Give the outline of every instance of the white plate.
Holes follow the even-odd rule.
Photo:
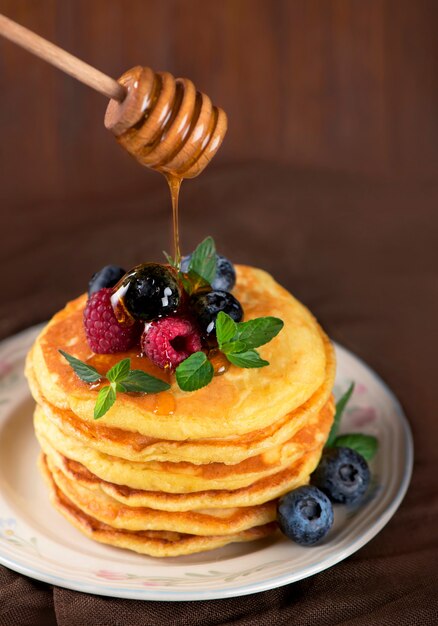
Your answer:
[[[356,382],[355,392],[344,417],[342,431],[355,431],[377,435],[380,445],[378,453],[371,467],[374,479],[371,495],[359,509],[335,508],[335,524],[322,545],[302,548],[278,534],[271,538],[255,542],[231,545],[214,551],[191,556],[160,560],[105,546],[89,540],[67,522],[50,506],[45,486],[36,468],[38,446],[33,434],[32,421],[33,404],[23,373],[24,357],[39,329],[33,328],[0,343],[0,563],[14,570],[39,580],[72,589],[100,595],[147,600],[185,601],[232,597],[263,591],[305,578],[332,566],[358,550],[378,533],[396,511],[408,487],[413,463],[413,445],[409,427],[398,401],[380,379],[359,359],[341,347],[337,347],[338,369],[335,391],[337,397],[352,380]]]

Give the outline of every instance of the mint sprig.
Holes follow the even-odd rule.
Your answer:
[[[170,256],[167,252],[163,251],[163,253],[169,265],[170,265],[178,270],[178,276],[186,292],[190,295],[198,291],[210,289],[216,274],[217,268],[217,260],[215,243],[212,237],[208,235],[196,248],[191,256],[189,264],[186,272],[180,272],[180,262]]]
[[[208,385],[212,380],[214,373],[214,369],[204,352],[199,351],[192,354],[186,359],[178,365],[175,371],[177,383],[182,390],[187,391],[194,391]]]
[[[327,447],[333,446],[339,429],[341,419],[345,409],[354,391],[355,384],[356,383],[352,382],[347,390],[341,397],[336,404],[336,408],[333,425],[332,426],[326,444]]]
[[[216,332],[219,348],[225,355],[229,362],[240,368],[259,368],[267,366],[269,362],[261,358],[255,348],[271,340],[283,328],[283,322],[277,318],[271,317],[260,318],[242,323],[237,323],[226,313],[220,312],[216,319]],[[176,379],[180,388],[185,391],[192,391],[202,388],[210,383],[214,375],[214,369],[204,352],[196,352],[183,361],[176,369]]]
[[[347,447],[353,449],[364,457],[368,461],[374,457],[378,448],[378,441],[376,437],[359,433],[342,434],[336,438],[333,445],[336,447]]]
[[[128,358],[121,360],[108,370],[104,377],[94,368],[73,356],[61,350],[59,350],[80,379],[88,383],[98,382],[105,379],[110,383],[100,389],[94,409],[94,419],[99,419],[112,407],[116,400],[117,392],[130,393],[128,392],[143,393],[156,393],[170,389],[170,385],[166,382],[147,373],[141,370],[131,370],[131,360]]]
[[[258,368],[268,366],[269,362],[261,358],[256,348],[269,342],[280,332],[284,325],[283,321],[278,318],[269,316],[257,318],[249,321],[236,323],[229,315],[222,311],[218,314],[215,325],[219,348],[231,363],[239,367],[246,368]]]
[[[216,320],[216,332],[219,348],[230,362],[238,367],[245,368],[259,368],[267,366],[269,362],[261,358],[259,354],[254,348],[270,341],[283,328],[283,322],[277,318],[271,317],[260,318],[242,323],[237,323],[227,314],[220,312]],[[194,391],[208,385],[214,376],[214,368],[204,353],[199,351],[191,355],[178,366],[175,372],[178,385],[183,391]]]
[[[197,246],[191,256],[188,268],[189,273],[194,272],[210,285],[213,281],[216,275],[217,263],[216,250],[215,243],[212,237],[208,236]]]
[[[325,447],[346,447],[354,450],[363,456],[369,462],[375,455],[378,449],[378,441],[376,437],[360,433],[349,433],[338,435],[341,419],[344,413],[346,407],[354,391],[355,384],[352,382],[345,393],[341,397],[336,404],[336,410],[333,424],[328,437]]]

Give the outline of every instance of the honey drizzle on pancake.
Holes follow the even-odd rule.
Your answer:
[[[155,405],[153,409],[153,413],[157,415],[171,415],[175,412],[176,406],[176,401],[174,396],[170,391],[166,391],[155,394]]]
[[[159,377],[167,382],[171,383],[171,374],[169,370],[158,369],[150,360],[141,355],[137,355],[129,352],[127,353],[105,354],[94,354],[87,358],[85,362],[96,369],[104,377],[106,372],[114,365],[124,358],[130,358],[131,362],[131,369],[138,369],[155,376],[159,375]],[[169,391],[154,394],[154,404],[152,411],[157,415],[171,415],[175,412],[176,406],[176,401],[174,395]],[[97,390],[107,383],[105,379],[89,387]]]
[[[211,349],[208,355],[209,360],[213,366],[214,372],[214,376],[220,376],[226,373],[230,367],[230,363],[227,359],[224,354],[217,349]]]
[[[106,372],[113,366],[125,358],[130,358],[131,362],[131,369],[138,369],[156,377],[159,377],[167,382],[170,382],[170,372],[159,368],[150,361],[142,356],[133,352],[119,353],[112,354],[91,354],[85,361],[87,364],[93,367],[103,376],[105,376]]]

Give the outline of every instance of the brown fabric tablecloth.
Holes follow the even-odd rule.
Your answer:
[[[251,163],[215,167],[183,189],[181,214],[183,242],[186,251],[208,233],[215,236],[219,249],[236,261],[264,267],[312,309],[332,338],[354,351],[383,377],[399,398],[409,418],[415,441],[415,463],[411,486],[398,512],[380,534],[355,554],[334,567],[308,579],[267,592],[234,599],[200,602],[175,603],[131,601],[88,595],[39,583],[0,566],[0,626],[41,624],[45,626],[182,625],[282,625],[425,625],[438,623],[438,496],[436,487],[438,423],[435,401],[437,368],[438,272],[437,238],[438,218],[438,184],[428,181],[381,181],[337,173],[295,170],[282,165]],[[169,201],[162,179],[147,175],[147,188],[132,190],[125,197],[44,202],[3,210],[1,219],[2,297],[0,305],[2,337],[46,319],[69,298],[84,290],[90,274],[108,261],[128,266],[140,261],[157,258],[168,245]]]

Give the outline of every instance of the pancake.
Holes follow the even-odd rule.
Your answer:
[[[44,451],[54,464],[69,478],[84,485],[93,490],[102,491],[116,500],[130,506],[149,507],[169,511],[177,511],[198,510],[206,507],[218,509],[239,506],[252,506],[270,501],[307,482],[308,478],[315,468],[318,462],[322,451],[323,441],[312,450],[308,449],[299,459],[285,469],[267,477],[256,481],[247,487],[234,490],[215,490],[178,494],[159,491],[150,491],[134,489],[104,480],[92,473],[83,465],[58,453],[46,440],[42,443]],[[327,432],[332,420],[333,410],[333,404],[324,416],[324,427]]]
[[[77,417],[71,410],[59,408],[51,404],[43,395],[34,372],[32,361],[32,350],[28,355],[26,373],[33,396],[49,419],[68,436],[73,436],[84,444],[106,454],[134,461],[169,461],[173,462],[186,461],[200,464],[212,462],[220,462],[228,464],[234,464],[280,445],[291,438],[297,431],[314,417],[328,401],[333,386],[335,371],[335,362],[332,348],[328,339],[323,336],[326,352],[326,376],[322,385],[303,405],[265,428],[236,437],[181,441],[169,441],[144,436],[137,432],[127,431],[102,424],[98,421],[88,422]]]
[[[168,557],[181,556],[215,549],[234,542],[243,542],[261,539],[273,533],[277,528],[277,523],[271,523],[246,530],[234,535],[206,536],[177,533],[166,531],[127,531],[115,529],[111,526],[103,523],[86,514],[73,504],[56,485],[48,468],[44,455],[42,455],[39,462],[40,468],[48,486],[52,505],[71,523],[84,534],[93,540],[113,546],[131,550],[143,554],[155,557]]]
[[[191,393],[182,392],[171,380],[175,407],[171,414],[157,415],[155,394],[119,394],[115,404],[101,420],[102,424],[159,439],[182,441],[196,439],[233,437],[268,427],[274,422],[297,409],[321,387],[326,377],[326,349],[320,328],[311,313],[264,271],[244,266],[237,266],[237,281],[234,293],[243,306],[246,320],[267,315],[278,317],[284,321],[284,327],[280,334],[260,349],[260,355],[271,363],[263,369],[245,369],[232,366],[225,375],[215,377],[208,386]],[[55,407],[70,410],[82,420],[93,423],[93,414],[97,391],[81,381],[59,353],[60,348],[85,361],[93,360],[93,356],[86,342],[82,319],[86,294],[69,304],[51,320],[36,340],[32,355],[32,361],[38,384],[44,397]],[[166,374],[143,357],[142,366],[154,375],[166,378]],[[134,350],[129,354],[133,359],[137,356]],[[107,364],[114,362],[114,358],[107,358]],[[126,354],[117,354],[116,361]]]
[[[145,530],[160,530],[178,532],[186,534],[206,535],[235,534],[247,529],[274,521],[276,516],[276,506],[274,500],[257,506],[237,507],[222,509],[204,509],[196,511],[174,512],[164,511],[150,507],[132,507],[123,504],[103,492],[98,492],[91,490],[80,482],[69,478],[52,463],[48,455],[46,461],[53,479],[58,488],[83,512],[114,528],[134,531]]]
[[[321,450],[318,448],[302,457],[292,465],[284,470],[273,475],[255,482],[248,487],[232,491],[222,490],[214,490],[184,494],[175,494],[137,490],[105,481],[90,472],[84,466],[61,455],[50,448],[50,458],[61,471],[75,481],[85,485],[90,489],[102,491],[120,502],[130,506],[153,507],[160,510],[175,511],[197,510],[205,507],[218,509],[236,506],[248,506],[261,504],[277,498],[307,482],[308,478],[315,468],[320,458]]]
[[[328,429],[332,423],[333,410],[331,406],[322,411],[290,440],[284,444],[234,465],[219,463],[210,463],[199,465],[186,462],[135,462],[104,454],[84,445],[79,441],[64,433],[46,417],[40,406],[36,407],[34,417],[35,432],[42,448],[46,450],[46,441],[56,450],[65,456],[84,465],[90,472],[105,480],[136,489],[182,493],[201,491],[208,489],[234,490],[245,487],[262,478],[278,472],[289,466],[304,453],[310,451],[325,441]]]
[[[260,349],[260,355],[271,363],[263,369],[242,369],[231,365],[223,375],[215,376],[209,386],[190,393],[181,391],[170,373],[158,368],[136,351],[111,355],[95,355],[88,347],[82,321],[86,294],[71,302],[49,322],[37,338],[26,359],[26,374],[36,405],[34,416],[35,432],[42,450],[40,465],[55,508],[80,530],[95,540],[153,556],[174,556],[209,550],[233,542],[248,541],[267,536],[278,528],[275,522],[277,499],[289,491],[309,482],[310,475],[317,465],[333,421],[335,407],[332,394],[335,371],[333,346],[308,310],[263,271],[238,265],[235,294],[242,304],[246,320],[269,315],[281,318],[285,324],[280,334]],[[100,420],[94,421],[94,406],[101,384],[90,385],[81,381],[59,352],[60,348],[90,364],[102,374],[123,358],[129,357],[133,368],[140,369],[171,383],[170,391],[154,394],[118,393],[116,402]]]

